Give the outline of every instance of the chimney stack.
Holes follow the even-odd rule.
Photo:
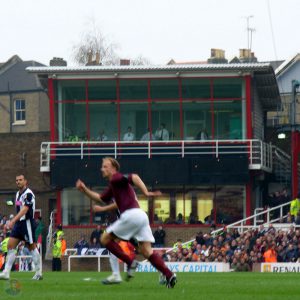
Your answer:
[[[211,50],[211,57],[206,61],[209,63],[216,63],[214,64],[221,63],[228,63],[228,61],[225,57],[225,51],[223,49],[219,49],[213,48]]]
[[[53,59],[51,59],[49,64],[51,65],[49,66],[67,66],[67,61],[66,61],[62,58],[57,57],[53,57]]]
[[[252,53],[250,49],[239,49],[239,58],[240,62],[244,63],[251,62],[257,62],[257,57],[256,59],[255,55],[253,51]]]
[[[88,53],[88,61],[86,65],[91,65],[92,64],[93,56],[93,52],[91,49]]]
[[[126,66],[130,65],[130,59],[120,59],[120,65],[122,66]]]
[[[96,57],[95,61],[96,65],[100,65],[100,53],[98,50],[96,53]]]

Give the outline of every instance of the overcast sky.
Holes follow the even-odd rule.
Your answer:
[[[94,19],[97,25],[109,40],[119,44],[118,55],[123,58],[133,58],[141,55],[147,58],[154,64],[165,64],[172,58],[176,61],[205,61],[210,55],[210,48],[220,48],[225,50],[226,58],[231,59],[239,54],[239,48],[247,48],[248,43],[247,34],[247,16],[249,23],[249,27],[254,29],[252,40],[252,49],[259,61],[288,59],[300,51],[300,31],[299,27],[300,13],[300,0],[146,0],[53,0],[49,1],[37,0],[0,0],[0,62],[4,62],[17,53],[23,60],[34,60],[49,65],[49,60],[53,57],[63,57],[68,61],[68,65],[74,65],[72,58],[72,46],[78,42],[83,32],[88,32],[90,20]]]

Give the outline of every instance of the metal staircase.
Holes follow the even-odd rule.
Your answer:
[[[276,146],[272,146],[273,166],[273,172],[276,181],[284,183],[287,185],[290,185],[291,177],[291,156]]]

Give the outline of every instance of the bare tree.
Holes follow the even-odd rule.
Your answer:
[[[150,65],[151,63],[151,61],[147,58],[141,55],[139,55],[139,56],[133,59],[131,59],[130,64],[133,65]]]
[[[96,64],[109,65],[120,65],[120,58],[117,54],[117,49],[120,48],[118,44],[110,41],[103,33],[100,28],[96,23],[94,19],[88,21],[87,29],[88,27],[89,29],[82,33],[80,41],[72,46],[73,52],[73,61],[79,65],[85,65],[89,62],[89,58],[93,57],[94,58],[98,56],[100,58],[100,62],[96,62]],[[130,60],[130,65],[150,65],[150,60],[140,55],[135,58]]]
[[[83,33],[79,42],[73,46],[73,58],[75,62],[80,65],[85,65],[88,63],[89,55],[96,55],[97,52],[100,56],[100,63],[103,65],[117,65],[119,62],[119,58],[116,51],[119,48],[117,43],[111,42],[102,32],[100,28],[96,26],[95,22],[92,20],[90,25],[91,31]]]

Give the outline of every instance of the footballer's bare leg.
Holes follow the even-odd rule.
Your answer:
[[[167,283],[167,287],[172,287],[174,286],[176,282],[174,284],[173,286],[169,286],[168,283],[173,279],[171,278],[175,278],[175,282],[176,281],[176,275],[170,271],[166,265],[161,257],[156,253],[154,253],[150,242],[140,242],[139,245],[139,249],[142,255],[147,259],[148,259],[151,264],[166,277]]]

